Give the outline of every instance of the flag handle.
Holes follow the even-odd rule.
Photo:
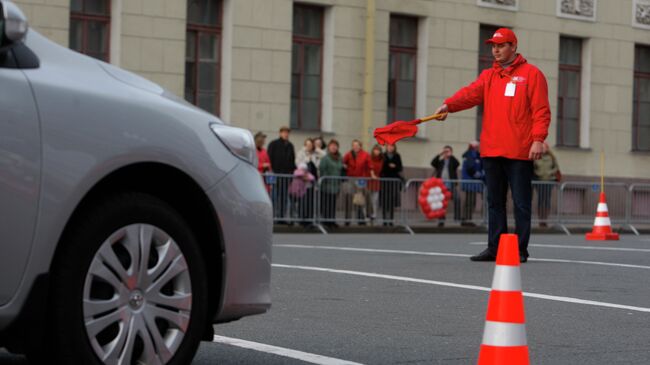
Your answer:
[[[448,113],[444,112],[446,113],[441,113],[435,114],[422,118],[418,119],[421,121],[419,122],[424,122],[436,119],[438,119],[446,115]]]

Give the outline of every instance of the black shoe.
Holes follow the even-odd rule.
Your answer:
[[[444,222],[439,222],[438,225],[438,227],[444,227],[445,223],[444,225]]]
[[[520,250],[520,256],[519,254],[520,259],[520,263],[526,263],[528,260],[529,254],[527,250]]]
[[[469,257],[471,261],[482,262],[491,262],[496,260],[496,256],[488,249],[487,249],[477,255]]]

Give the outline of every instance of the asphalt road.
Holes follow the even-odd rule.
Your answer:
[[[267,314],[216,327],[217,335],[251,342],[243,344],[204,343],[192,364],[309,364],[289,357],[310,358],[311,363],[338,364],[344,361],[365,364],[476,364],[489,292],[480,289],[491,286],[494,263],[471,263],[467,257],[484,249],[485,235],[410,235],[402,234],[367,235],[275,235],[272,310]],[[621,242],[589,243],[582,236],[534,235],[531,241],[531,260],[521,268],[524,291],[535,296],[525,298],[527,335],[532,364],[650,364],[650,237],[623,236]],[[23,365],[27,362],[18,357],[0,354],[0,365]],[[269,349],[262,345],[281,347]]]

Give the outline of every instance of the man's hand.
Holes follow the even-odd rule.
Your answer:
[[[536,141],[532,144],[529,154],[529,159],[532,160],[540,160],[545,151],[544,145],[542,142]]]
[[[446,113],[441,117],[435,119],[442,121],[443,121],[447,118],[448,108],[447,104],[444,104],[438,108],[435,112],[434,114]]]

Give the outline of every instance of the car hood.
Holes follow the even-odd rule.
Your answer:
[[[186,113],[192,114],[202,120],[224,124],[219,118],[189,103],[182,98],[167,90],[156,83],[146,79],[134,73],[105,62],[84,55],[64,47],[48,39],[31,28],[24,43],[40,58],[42,64],[47,64],[48,71],[58,73],[60,77],[67,76],[71,78],[84,80],[87,87],[92,87],[100,89],[110,84],[109,80],[118,81],[123,87],[135,89],[157,95],[166,100],[167,105],[176,109],[184,109]]]
[[[99,66],[110,76],[128,85],[147,91],[161,95],[164,93],[164,89],[159,85],[142,77],[138,75],[115,66],[101,61],[96,61]]]

